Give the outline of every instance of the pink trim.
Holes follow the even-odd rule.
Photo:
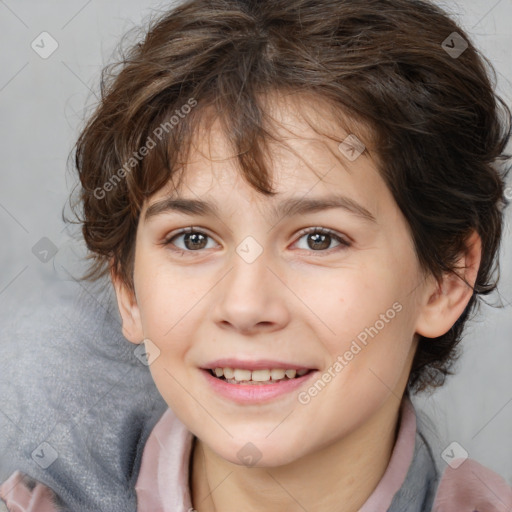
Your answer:
[[[169,408],[156,424],[145,445],[138,479],[135,486],[137,497],[137,511],[142,512],[190,512],[192,507],[188,482],[189,474],[189,462],[192,446],[193,436]],[[433,512],[512,512],[512,489],[500,475],[471,459],[466,459],[455,469],[448,466],[442,476],[434,501]],[[416,414],[410,399],[404,396],[400,411],[400,423],[397,439],[386,471],[377,486],[358,512],[380,512],[388,510],[395,495],[403,485],[414,455],[416,432]],[[52,500],[54,492],[40,482],[35,481],[35,486],[31,491],[25,480],[25,475],[17,470],[0,487],[0,496],[5,502],[10,512],[59,512]]]
[[[416,431],[416,416],[414,407],[408,396],[404,395],[401,407],[401,419],[397,439],[387,468],[382,478],[373,492],[358,512],[381,512],[387,510],[390,506],[394,496],[403,485],[414,455]]]
[[[9,512],[58,512],[52,500],[53,492],[47,487],[39,482],[37,482],[33,490],[29,490],[23,479],[23,474],[17,469],[0,487],[0,496],[6,503]]]
[[[191,507],[191,501],[188,481],[189,463],[193,436],[169,408],[167,409],[155,426],[148,439],[144,448],[139,475],[135,488],[137,495],[137,511],[142,512],[187,512]]]
[[[512,489],[500,475],[471,459],[466,459],[454,469],[450,466],[446,467],[441,479],[434,502],[433,512],[510,512],[512,508]],[[459,463],[463,459],[453,459]]]
[[[139,512],[188,512],[191,507],[190,489],[188,484],[189,462],[193,436],[177,418],[169,408],[155,426],[145,446],[139,476],[136,485]],[[400,424],[397,439],[387,469],[378,485],[359,512],[381,512],[388,509],[394,496],[403,484],[414,454],[416,429],[416,417],[414,407],[408,397],[404,396],[401,408]]]

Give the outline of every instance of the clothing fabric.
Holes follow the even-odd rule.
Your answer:
[[[377,487],[358,512],[509,512],[512,508],[512,490],[501,476],[471,459],[454,459],[444,468],[439,468],[428,442],[418,425],[416,410],[406,394],[400,408],[398,435],[386,470]],[[138,512],[189,512],[193,510],[188,482],[190,458],[194,439],[192,434],[171,410],[167,409],[153,429],[144,448],[139,474],[136,482],[137,508]],[[52,500],[51,491],[40,483],[30,482],[34,486],[31,490],[21,473],[17,470],[0,488],[0,497],[6,501],[8,512],[57,512],[61,510]]]
[[[149,369],[135,355],[136,346],[124,338],[121,329],[121,321],[112,287],[99,282],[94,284],[55,280],[30,288],[19,301],[4,292],[0,309],[0,482],[4,482],[17,470],[27,476],[27,481],[38,482],[53,490],[71,512],[136,512],[136,494],[134,490],[144,446],[153,428],[167,408],[153,381]],[[36,485],[31,499],[41,502]],[[18,484],[14,493],[23,493],[24,486]],[[31,510],[44,511],[40,505]]]
[[[378,485],[358,512],[510,512],[512,505],[512,490],[502,477],[473,460],[465,459],[456,470],[448,466],[444,471],[438,467],[429,445],[421,429],[417,429],[416,410],[406,394],[400,407],[400,420],[397,438],[388,466]],[[149,438],[143,454],[141,469],[136,486],[138,504],[140,512],[189,512],[192,508],[188,484],[189,462],[193,436],[169,409],[164,414]],[[454,468],[461,462],[455,458],[451,463]]]

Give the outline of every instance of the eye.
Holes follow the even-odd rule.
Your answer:
[[[184,249],[178,246],[177,249],[171,249],[182,254],[186,252],[195,252],[198,250],[206,248],[207,243],[206,242],[210,236],[194,227],[187,227],[175,233],[164,241],[162,245],[169,246],[176,246],[172,241],[183,237]]]
[[[348,247],[351,245],[349,241],[341,235],[329,229],[320,227],[303,229],[299,234],[300,236],[299,240],[307,236],[307,249],[311,249],[315,252],[328,252],[324,249],[328,249],[333,239],[338,242],[338,249],[343,249]]]
[[[206,233],[194,227],[187,227],[173,234],[164,241],[161,245],[177,247],[171,249],[183,255],[188,252],[197,252],[208,247],[207,241],[212,238]],[[299,240],[307,236],[312,236],[307,241],[308,248],[315,252],[326,252],[333,240],[339,242],[337,247],[345,248],[351,245],[349,241],[341,235],[330,229],[319,227],[303,229],[299,234]],[[176,245],[173,241],[183,237],[183,248]]]

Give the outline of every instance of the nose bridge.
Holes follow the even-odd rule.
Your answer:
[[[268,293],[269,279],[269,274],[272,274],[268,268],[271,263],[269,257],[271,252],[270,248],[266,248],[251,235],[247,235],[235,248],[235,251],[231,262],[233,266],[229,280],[232,286],[245,287],[247,289],[235,290],[235,295],[241,294],[264,294]]]
[[[240,330],[249,331],[259,324],[277,324],[282,326],[288,316],[282,290],[278,290],[283,285],[271,270],[272,264],[270,256],[272,251],[268,248],[264,248],[253,236],[248,236],[237,245],[230,261],[230,270],[223,281],[220,288],[216,308],[216,321],[228,323]]]

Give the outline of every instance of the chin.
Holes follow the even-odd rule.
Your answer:
[[[271,468],[283,466],[291,464],[304,454],[299,452],[291,446],[283,446],[282,443],[278,445],[274,442],[270,443],[263,438],[260,443],[258,440],[246,442],[235,442],[227,449],[226,445],[220,446],[218,450],[214,446],[210,447],[216,452],[218,456],[231,463],[240,466],[262,468]]]

